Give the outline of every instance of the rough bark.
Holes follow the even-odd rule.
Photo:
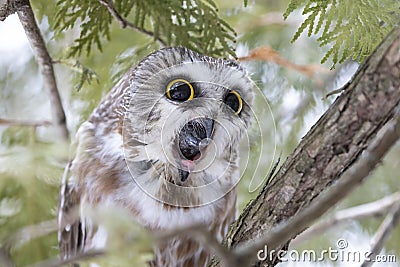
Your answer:
[[[302,140],[292,154],[288,157],[274,177],[271,183],[265,186],[257,197],[252,201],[248,205],[237,221],[232,225],[224,243],[229,248],[233,248],[244,242],[255,239],[269,232],[273,227],[297,214],[303,210],[322,192],[328,188],[335,180],[340,179],[344,171],[354,164],[376,135],[379,130],[393,117],[400,100],[400,27],[391,32],[366,62],[360,68],[351,82],[344,87],[342,93]],[[210,266],[220,266],[219,262],[214,260]],[[304,229],[299,229],[299,232],[293,234],[292,238]],[[256,251],[254,251],[254,260],[257,260]],[[261,261],[255,264],[260,265]]]
[[[235,265],[239,267],[248,266],[254,261],[254,252],[264,251],[265,247],[277,249],[287,246],[289,242],[295,235],[308,227],[334,205],[338,203],[358,186],[359,186],[366,177],[370,174],[400,137],[400,113],[396,112],[395,118],[391,119],[379,132],[367,149],[357,161],[341,175],[340,179],[317,197],[308,206],[301,210],[294,216],[272,228],[269,232],[261,237],[239,246],[232,251],[236,262],[241,262],[241,265]],[[270,248],[266,255],[269,261],[277,261],[282,255],[281,251],[278,253],[272,253]],[[397,219],[391,223],[392,229],[397,222]],[[390,228],[385,235],[387,237],[391,231]]]
[[[3,4],[3,1],[0,2],[0,21],[4,21],[9,15],[13,14],[19,10],[21,6],[27,5],[29,4],[29,0],[5,0]]]

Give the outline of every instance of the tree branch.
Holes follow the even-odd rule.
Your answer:
[[[125,28],[128,27],[151,37],[155,38],[155,34],[151,31],[139,27],[128,21],[121,16],[115,8],[113,3],[112,0],[99,0],[99,2],[107,8],[112,16],[114,17],[119,24],[121,28]],[[156,39],[163,47],[167,46],[167,44],[162,38],[158,37]]]
[[[318,79],[317,74],[325,73],[329,73],[330,70],[320,66],[316,64],[306,65],[299,65],[292,62],[286,59],[280,55],[280,53],[269,46],[262,46],[256,48],[249,52],[248,56],[239,57],[238,60],[243,61],[260,60],[262,61],[273,62],[281,66],[298,72],[311,78],[315,78],[318,83],[322,83]]]
[[[333,227],[346,222],[350,220],[356,220],[371,217],[382,216],[386,214],[396,203],[400,203],[400,192],[396,192],[396,193],[378,200],[372,202],[349,208],[341,210],[330,216],[326,219],[312,226],[298,236],[293,240],[292,239],[291,245],[296,245],[310,238],[310,237],[319,235],[325,232]]]
[[[34,225],[30,225],[23,228],[19,230],[15,233],[2,242],[2,247],[9,248],[17,246],[21,246],[26,243],[33,239],[43,236],[44,236],[57,230],[57,222],[54,220],[50,220],[48,221],[44,221]]]
[[[29,4],[29,0],[7,0],[3,2],[5,3],[0,3],[0,21],[4,21],[8,16],[17,12],[22,6],[27,5]]]
[[[34,265],[30,265],[27,267],[58,267],[67,266],[70,264],[74,264],[73,267],[74,266],[78,266],[80,265],[75,265],[74,263],[81,261],[93,259],[99,256],[101,256],[105,254],[105,250],[89,250],[70,257],[67,259],[59,259],[59,257],[55,257],[35,264]]]
[[[49,126],[52,124],[50,121],[45,121],[47,120],[41,121],[31,121],[19,120],[1,119],[0,117],[0,125],[11,126],[15,126],[30,127]]]
[[[52,60],[48,52],[43,39],[40,33],[40,30],[37,24],[29,1],[12,1],[10,0],[6,2],[15,8],[14,12],[17,11],[18,16],[33,50],[36,60],[38,63],[43,76],[45,86],[48,90],[51,106],[54,125],[60,129],[60,134],[63,140],[68,140],[69,134],[66,123],[66,118],[57,86],[53,66]]]
[[[377,231],[372,240],[371,249],[370,248],[371,256],[369,256],[375,258],[380,252],[382,248],[384,243],[399,222],[400,220],[400,203],[396,204],[398,205],[393,206],[390,212],[384,220]],[[370,259],[366,259],[361,266],[362,267],[366,267],[370,266],[375,262]]]
[[[275,240],[277,229],[271,232],[273,228],[280,224],[279,231],[288,230],[282,222],[294,217],[309,206],[313,206],[317,196],[340,178],[340,184],[348,182],[352,185],[351,181],[345,180],[349,177],[355,175],[361,178],[353,180],[357,185],[360,181],[362,176],[366,176],[371,169],[358,168],[359,173],[348,170],[357,160],[361,159],[358,164],[365,162],[374,162],[374,155],[381,155],[382,151],[377,151],[366,159],[361,156],[383,126],[394,117],[395,111],[400,102],[400,37],[400,27],[391,32],[373,54],[359,69],[352,82],[347,85],[340,96],[306,135],[292,154],[288,157],[270,184],[265,185],[256,199],[250,202],[237,221],[232,225],[224,243],[228,248],[242,246],[246,241],[255,240],[267,234],[269,245],[273,243],[277,245],[287,241],[303,230],[308,225],[294,226],[296,231],[291,230],[286,233],[284,240]],[[324,200],[327,206],[325,210],[337,202],[333,199],[328,198]],[[318,212],[312,208],[306,212],[315,217]],[[257,251],[253,251],[252,260],[256,260]],[[270,246],[269,249],[280,249],[281,247]],[[210,266],[219,266],[214,261]],[[334,197],[341,198],[342,193]],[[269,264],[277,264],[276,260]]]
[[[240,256],[254,261],[255,252],[263,249],[266,244],[268,248],[277,248],[281,247],[293,237],[302,231],[323,214],[330,208],[336,204],[357,187],[362,181],[371,172],[384,156],[400,137],[400,115],[397,115],[395,119],[390,122],[385,128],[383,132],[364,153],[362,157],[350,168],[344,173],[339,181],[338,181],[325,192],[318,197],[307,207],[293,217],[275,227],[261,238],[252,241],[250,245],[239,246],[236,250]]]
[[[0,250],[0,266],[7,267],[15,267],[15,265],[13,261],[11,260],[10,251],[7,249],[3,247],[1,247]]]
[[[15,233],[8,237],[4,240],[2,240],[0,250],[0,266],[11,267],[15,266],[11,258],[10,253],[11,248],[18,246],[21,246],[33,239],[44,236],[57,230],[57,225],[56,221],[52,220],[50,221],[44,221],[35,225],[27,226],[19,230]]]

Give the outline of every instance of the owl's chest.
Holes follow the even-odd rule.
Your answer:
[[[205,225],[205,231],[210,232],[220,243],[226,234],[229,226],[235,218],[236,208],[236,194],[235,190],[230,192],[220,199],[206,205],[195,207],[174,207],[161,202],[142,188],[133,182],[129,172],[123,171],[119,173],[114,173],[113,179],[118,179],[119,183],[114,183],[113,189],[104,194],[99,204],[104,208],[122,207],[132,218],[135,221],[151,232],[175,230],[181,228],[189,227],[195,225]],[[154,252],[155,256],[150,266],[206,266],[210,258],[209,253],[195,240],[191,239],[189,234],[188,238],[184,236],[171,239],[161,245],[155,247]],[[108,234],[107,229],[100,225],[87,243],[86,249],[101,248],[106,246],[108,238]],[[88,202],[84,201],[82,205]]]
[[[121,189],[120,195],[125,197],[117,200],[116,204],[121,205],[129,211],[134,217],[137,222],[149,229],[166,230],[200,224],[207,225],[214,224],[215,222],[220,220],[221,210],[233,207],[226,207],[233,205],[226,199],[222,199],[210,204],[194,207],[183,207],[170,205],[162,201],[153,194],[147,191],[135,183],[133,183]],[[177,197],[171,191],[171,198]]]

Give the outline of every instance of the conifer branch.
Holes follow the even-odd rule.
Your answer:
[[[399,24],[400,6],[400,2],[396,0],[372,0],[364,2],[360,1],[344,0],[339,2],[332,0],[321,1],[315,0],[291,0],[283,16],[286,20],[295,9],[303,8],[302,14],[306,16],[293,37],[292,42],[298,39],[302,33],[307,31],[308,36],[319,34],[317,41],[322,46],[328,46],[329,50],[321,60],[321,64],[325,62],[331,57],[334,68],[337,63],[341,63],[350,58],[361,62],[374,51],[377,46],[390,31]]]
[[[93,1],[73,0],[57,1],[58,9],[55,20],[56,34],[75,27],[79,22],[80,28],[80,35],[69,49],[68,57],[79,55],[84,51],[89,55],[95,45],[101,52],[103,42],[110,39],[111,25],[115,19],[123,29],[128,27],[151,37],[163,46],[176,46],[181,45],[200,53],[216,57],[236,57],[233,47],[236,37],[235,30],[218,15],[218,10],[213,0],[195,0],[188,2],[184,0],[172,1],[152,1],[148,2],[123,0],[119,1],[103,0]],[[132,18],[131,22],[125,18]]]
[[[149,36],[155,38],[155,34],[153,32],[137,26],[123,18],[118,12],[115,8],[113,3],[112,0],[99,0],[99,2],[107,8],[110,13],[116,20],[119,24],[121,28],[125,28],[128,27],[139,32]],[[163,47],[167,46],[167,44],[162,38],[158,37],[156,39]]]

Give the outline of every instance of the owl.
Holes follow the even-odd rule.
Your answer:
[[[228,227],[235,219],[237,194],[236,186],[241,174],[238,166],[239,144],[250,125],[253,84],[246,71],[234,61],[213,58],[199,54],[183,47],[161,49],[149,55],[135,67],[131,68],[103,99],[87,120],[80,126],[75,139],[75,155],[66,169],[60,191],[58,221],[59,229],[58,234],[60,253],[63,259],[94,249],[106,248],[108,236],[106,227],[100,223],[96,225],[86,211],[93,208],[110,209],[121,208],[131,216],[132,220],[151,232],[166,231],[202,224],[220,242],[227,233]],[[180,235],[154,247],[154,257],[149,266],[206,266],[211,256],[210,252],[192,237]],[[79,216],[73,216],[73,211],[78,211]]]

